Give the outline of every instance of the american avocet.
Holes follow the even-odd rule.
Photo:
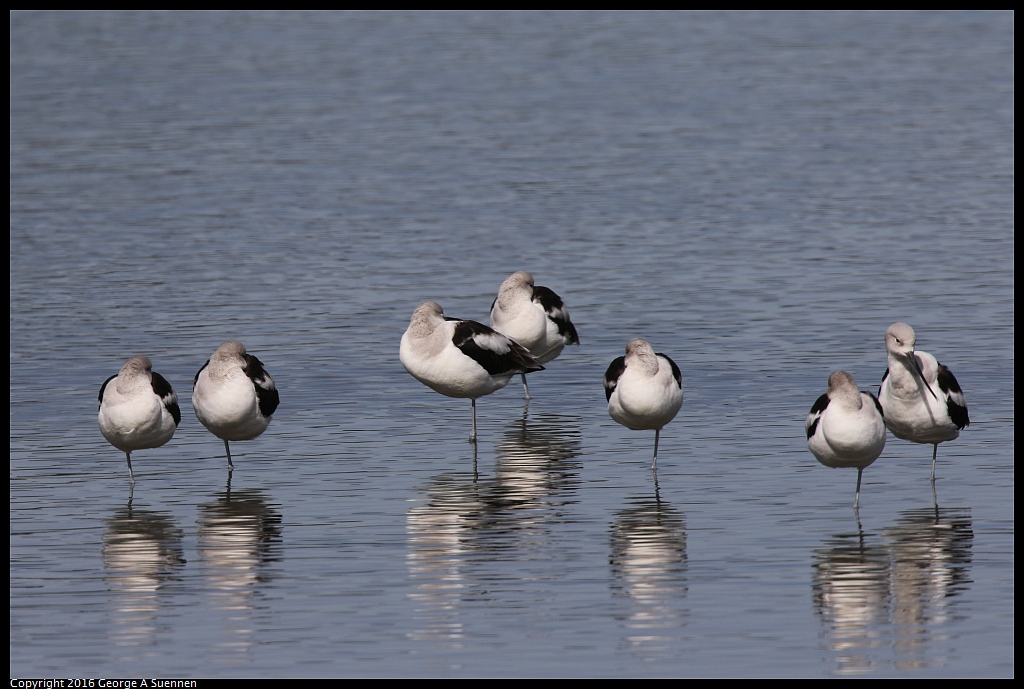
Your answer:
[[[126,454],[130,480],[134,483],[130,452],[134,450],[154,448],[164,445],[171,439],[181,418],[177,397],[169,383],[159,373],[153,372],[151,360],[144,356],[130,357],[118,373],[108,378],[102,385],[98,395],[99,403],[98,422],[102,434],[107,441]]]
[[[472,430],[469,441],[476,442],[476,398],[490,394],[506,386],[513,375],[544,369],[527,349],[512,339],[478,322],[445,318],[440,305],[434,302],[426,302],[417,307],[412,315],[410,323],[401,340],[400,359],[403,365],[412,376],[435,391],[450,397],[472,399]]]
[[[885,339],[888,358],[888,366],[880,387],[879,400],[885,413],[885,424],[897,438],[923,444],[933,444],[933,457],[931,479],[934,483],[937,448],[939,443],[957,438],[960,431],[970,423],[966,402],[961,388],[951,371],[926,352],[915,351],[916,337],[914,330],[906,323],[895,323],[887,329]]]
[[[634,337],[626,346],[626,354],[617,358],[611,363],[604,376],[604,384],[609,414],[617,422],[632,430],[656,430],[652,469],[656,468],[660,430],[676,416],[683,402],[681,375],[679,368],[666,354],[655,353],[647,341]]]
[[[491,327],[514,340],[529,350],[540,364],[545,364],[557,358],[567,344],[580,344],[577,332],[570,319],[568,310],[560,297],[554,291],[542,286],[535,286],[533,276],[524,270],[514,273],[503,282],[493,303],[490,316]],[[521,374],[525,399],[530,399],[525,374]]]
[[[274,381],[259,359],[247,353],[244,344],[236,341],[228,341],[221,344],[195,376],[192,403],[198,419],[212,433],[223,440],[230,470],[233,466],[228,442],[252,439],[262,434],[268,426],[280,400]]]
[[[863,470],[877,459],[885,445],[885,424],[881,405],[871,393],[860,391],[851,375],[843,371],[836,371],[829,375],[827,392],[819,397],[811,408],[805,423],[808,447],[821,464],[832,468],[853,467],[858,469],[854,508],[858,508],[862,474]]]

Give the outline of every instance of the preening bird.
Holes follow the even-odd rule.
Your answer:
[[[544,369],[532,354],[514,340],[478,322],[446,318],[440,305],[434,302],[426,302],[417,307],[413,313],[408,327],[401,340],[400,359],[403,365],[412,376],[435,391],[450,397],[470,398],[472,402],[472,429],[469,441],[476,442],[476,399],[505,387],[514,375]]]

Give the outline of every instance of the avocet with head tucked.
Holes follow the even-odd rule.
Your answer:
[[[626,354],[615,359],[607,369],[603,381],[610,415],[614,420],[632,430],[656,430],[652,469],[656,469],[657,455],[660,430],[676,416],[683,402],[683,395],[680,369],[667,355],[655,352],[647,341],[634,337],[626,346]]]
[[[130,480],[134,483],[131,461],[131,451],[136,450],[160,447],[171,439],[181,418],[177,397],[169,383],[159,373],[153,372],[151,360],[143,355],[128,359],[119,372],[105,380],[99,392],[98,422],[102,434],[107,441],[126,454]]]
[[[478,322],[446,318],[440,305],[434,302],[426,302],[416,308],[401,341],[400,352],[401,363],[412,376],[438,393],[451,397],[472,399],[472,429],[469,441],[476,442],[476,399],[505,387],[513,375],[544,369],[532,354],[516,341]]]
[[[198,419],[213,434],[224,441],[229,467],[233,469],[229,442],[256,438],[266,430],[280,402],[280,398],[274,381],[258,358],[248,353],[242,342],[228,341],[221,344],[195,376],[192,403]]]
[[[888,365],[880,387],[879,400],[885,413],[885,424],[897,438],[923,444],[933,444],[933,456],[931,480],[935,480],[935,468],[938,444],[958,437],[960,431],[970,424],[968,410],[963,392],[952,372],[937,361],[935,357],[925,352],[915,351],[916,335],[913,329],[905,323],[895,323],[887,329],[885,337]]]
[[[806,418],[805,426],[808,447],[821,464],[832,468],[853,467],[859,469],[855,495],[854,510],[859,507],[859,495],[863,470],[877,459],[885,446],[885,425],[882,408],[872,393],[860,391],[851,375],[843,371],[835,371],[828,378],[828,391],[817,399]]]
[[[499,288],[499,293],[492,305],[490,317],[491,327],[514,340],[529,350],[539,364],[545,364],[558,357],[567,344],[579,344],[578,334],[570,319],[568,310],[561,298],[554,291],[542,286],[536,286],[532,274],[519,270],[506,279]],[[531,399],[524,373],[522,377],[525,399]]]

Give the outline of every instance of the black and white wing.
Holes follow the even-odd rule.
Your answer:
[[[171,414],[176,426],[180,424],[181,414],[177,396],[168,381],[161,375],[155,372],[151,372],[151,383],[153,391],[161,400],[165,407]]]
[[[945,366],[940,363],[938,367],[937,380],[940,389],[946,397],[947,403],[947,410],[951,419],[958,429],[962,429],[970,424],[968,410],[963,392],[952,372]]]
[[[497,375],[532,372],[544,369],[528,350],[513,340],[484,325],[474,321],[456,320],[452,343],[467,356],[473,359],[491,375]]]
[[[249,354],[244,354],[246,362],[243,370],[253,383],[257,395],[260,414],[266,418],[270,418],[279,406],[280,398],[273,379],[263,366],[262,362],[256,357]]]
[[[815,433],[821,417],[828,405],[830,400],[827,393],[823,393],[812,406],[805,422],[805,428],[808,440],[813,437]]]
[[[533,301],[543,308],[548,319],[557,326],[559,334],[567,344],[579,344],[578,334],[570,318],[568,310],[563,301],[554,291],[542,286],[533,286]]]
[[[619,356],[611,362],[604,376],[603,381],[606,397],[606,401],[608,401],[618,385],[618,381],[626,369],[625,360],[625,356]]]

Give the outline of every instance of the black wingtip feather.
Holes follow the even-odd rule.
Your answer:
[[[945,366],[940,363],[938,365],[937,381],[941,390],[947,395],[947,411],[951,419],[958,429],[962,429],[970,425],[969,413],[966,404],[961,404],[958,400],[964,400],[963,392],[953,373]]]
[[[681,372],[679,368],[673,360],[667,355],[663,353],[658,352],[655,356],[662,357],[667,360],[671,367],[672,372],[673,376],[676,381],[677,385],[681,388],[682,387],[681,376]]]
[[[604,376],[603,383],[606,396],[606,401],[610,400],[612,394],[616,388],[618,380],[625,370],[625,356],[620,356],[613,360],[609,366]]]
[[[197,372],[194,377],[193,386],[194,386],[198,383],[198,379],[202,371],[210,364],[209,358]]]
[[[542,286],[533,286],[533,301],[541,306],[550,320],[556,324],[560,335],[564,338],[567,343],[579,345],[579,337],[575,327],[569,318],[567,310],[563,301],[554,291]]]
[[[820,420],[820,417],[814,419],[810,426],[807,427],[807,438],[808,440],[814,435],[817,426]]]
[[[110,382],[112,380],[117,377],[118,374],[114,374],[106,379],[101,386],[98,396],[98,401],[102,404],[104,396],[105,389]]]
[[[822,414],[826,409],[830,400],[826,392],[817,398],[808,415],[817,415],[812,422],[806,429],[807,439],[810,439],[814,434]]]
[[[474,321],[463,321],[457,323],[452,340],[454,345],[484,368],[491,375],[499,375],[511,373],[527,373],[544,370],[543,366],[538,364],[534,356],[524,347],[511,338],[507,338],[489,327]],[[476,335],[504,338],[508,343],[509,351],[503,354],[478,345],[474,338]]]
[[[180,424],[181,418],[180,408],[177,401],[177,397],[168,381],[163,376],[155,372],[151,372],[152,378],[151,383],[154,393],[161,399],[173,418],[176,426]]]
[[[260,412],[266,418],[271,417],[280,404],[280,397],[272,378],[267,372],[258,358],[249,354],[244,354],[246,362],[243,370],[253,383],[257,395]]]

